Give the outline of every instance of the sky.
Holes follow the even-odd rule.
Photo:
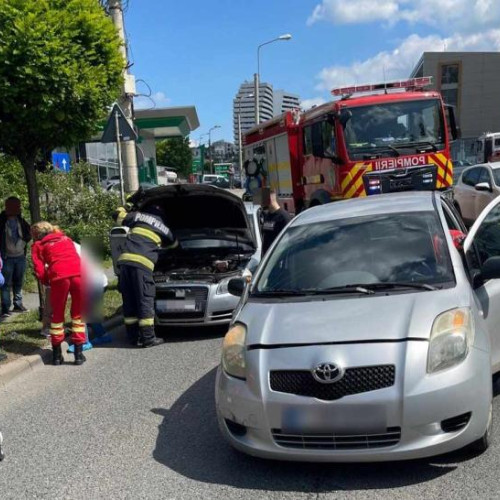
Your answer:
[[[246,80],[251,81],[257,69],[257,46],[288,32],[294,38],[264,46],[261,51],[261,80],[301,96],[304,108],[331,100],[330,89],[340,86],[385,81],[407,77],[420,58],[423,51],[500,51],[500,0],[188,0],[128,0],[129,6],[124,16],[133,65],[131,71],[138,81],[138,93],[151,94],[156,107],[195,105],[201,126],[190,135],[194,144],[212,127],[219,125],[220,129],[212,131],[212,141],[223,139],[233,141],[232,116],[232,101],[241,83]],[[144,108],[153,107],[152,100],[138,96],[135,106]]]

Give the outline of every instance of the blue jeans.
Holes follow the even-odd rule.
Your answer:
[[[2,311],[5,312],[9,311],[11,306],[11,287],[14,295],[14,306],[18,307],[22,307],[22,290],[26,268],[26,259],[24,255],[20,257],[6,257],[3,263],[3,267],[2,272],[5,279],[5,284],[1,290],[1,299]]]

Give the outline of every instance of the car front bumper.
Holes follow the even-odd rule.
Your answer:
[[[237,449],[251,455],[272,459],[323,462],[360,462],[416,459],[450,452],[461,448],[482,437],[487,427],[491,407],[492,389],[489,353],[473,348],[464,362],[450,369],[431,375],[425,373],[428,342],[407,342],[407,343],[336,346],[331,355],[348,361],[350,366],[380,365],[388,362],[396,364],[396,377],[394,386],[328,401],[271,391],[268,370],[296,368],[286,351],[300,351],[302,359],[328,359],[328,347],[307,347],[248,351],[247,356],[248,377],[246,381],[229,376],[219,367],[216,383],[216,403],[219,425],[223,435]],[[339,414],[352,414],[352,409],[359,409],[358,421],[352,431],[332,432],[342,439],[342,435],[357,436],[355,448],[344,444],[336,449],[336,445],[325,446],[310,443],[323,443],[326,439],[313,437],[319,434],[324,437],[325,431],[294,432],[294,447],[277,443],[275,431],[283,426],[285,412],[289,407],[307,415],[312,412],[323,414],[333,411]],[[387,432],[400,428],[400,436],[394,444],[371,447],[361,442],[366,435],[366,444],[374,431],[368,429],[371,425],[371,416],[375,408],[384,410]],[[459,430],[446,432],[442,429],[442,421],[471,412],[469,422]],[[377,361],[367,363],[367,357]]]
[[[186,283],[180,282],[174,285],[160,284],[156,284],[155,313],[155,323],[159,326],[186,327],[202,327],[207,326],[228,325],[230,322],[234,311],[240,299],[228,293],[217,293],[219,285],[215,284]],[[161,310],[161,302],[165,297],[175,298],[175,292],[186,300],[192,295],[197,310],[185,310],[171,311]],[[183,294],[178,293],[179,290],[184,290]]]

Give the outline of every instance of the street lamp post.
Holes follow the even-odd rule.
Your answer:
[[[243,159],[242,142],[241,119],[241,100],[243,97],[250,98],[254,97],[254,94],[242,95],[242,94],[237,96],[238,106],[238,137],[239,159],[239,166],[240,178],[242,181],[243,175]]]
[[[287,41],[292,38],[292,34],[285,34],[266,42],[259,45],[257,51],[257,72],[254,76],[254,83],[255,105],[255,123],[257,126],[260,122],[259,96],[260,78],[260,50],[263,46],[279,41]]]
[[[210,164],[210,173],[213,174],[213,155],[211,149],[211,132],[216,129],[221,128],[219,125],[216,125],[210,129],[209,130],[208,134],[209,136],[209,146]]]
[[[199,147],[201,162],[201,178],[203,178],[205,166],[204,163],[203,147],[202,142],[202,138],[208,135],[208,133],[204,133],[206,134],[201,134],[199,137]]]

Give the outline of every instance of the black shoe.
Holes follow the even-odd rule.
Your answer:
[[[153,340],[146,343],[143,343],[143,348],[155,347],[156,346],[161,345],[165,343],[165,340],[162,338],[154,338]]]
[[[62,354],[62,350],[60,344],[59,346],[53,347],[53,355],[52,362],[54,366],[58,366],[62,364],[64,362],[64,358]]]
[[[77,365],[82,365],[86,360],[86,358],[83,353],[83,345],[81,344],[77,345],[75,344],[74,354],[75,358],[74,364]]]
[[[29,310],[21,304],[20,306],[16,306],[16,304],[13,308],[13,312],[19,313],[26,312]]]

